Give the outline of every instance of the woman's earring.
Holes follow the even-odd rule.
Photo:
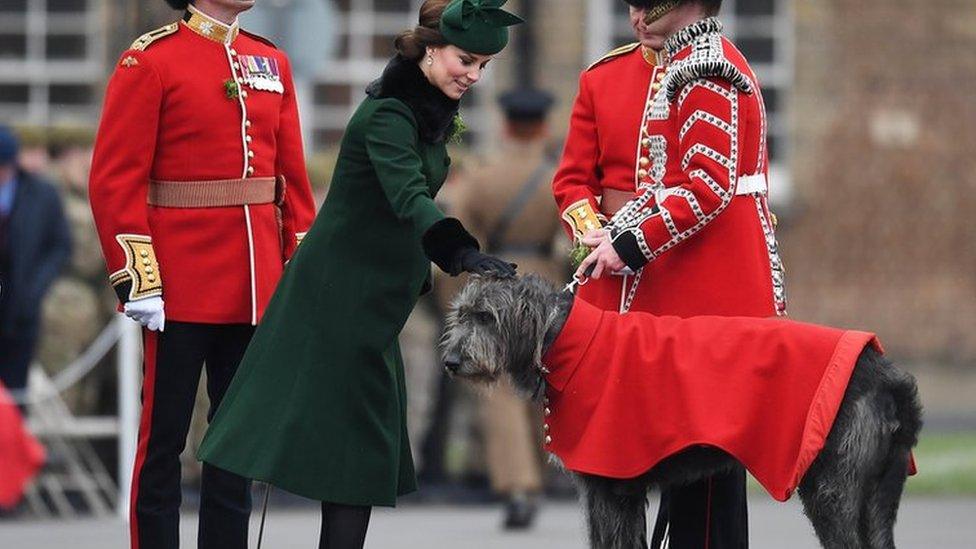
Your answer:
[[[431,54],[428,54],[426,61],[427,65],[430,66],[433,64],[433,58]]]

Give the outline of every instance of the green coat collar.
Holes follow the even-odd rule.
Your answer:
[[[421,139],[428,142],[435,143],[443,142],[452,126],[454,118],[459,108],[459,101],[447,97],[435,86],[430,83],[417,64],[397,55],[389,63],[385,69],[382,76],[367,87],[367,94],[375,98],[395,98],[405,103],[412,111],[417,123]]]

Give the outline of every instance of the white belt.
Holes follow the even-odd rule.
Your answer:
[[[768,190],[768,185],[766,175],[762,173],[743,176],[738,176],[735,195],[745,195],[757,193],[766,193]]]
[[[766,193],[768,189],[767,179],[764,173],[740,176],[737,179],[735,195],[748,195],[758,193]],[[680,187],[673,187],[671,188],[658,188],[653,191],[656,203],[661,204],[670,196],[682,192],[688,192]]]

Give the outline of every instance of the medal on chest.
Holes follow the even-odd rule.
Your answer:
[[[269,57],[249,55],[239,55],[238,59],[240,66],[241,79],[244,84],[256,90],[274,92],[280,94],[284,93],[284,87],[282,82],[278,63],[276,59]]]

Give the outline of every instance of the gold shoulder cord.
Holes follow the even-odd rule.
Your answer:
[[[641,46],[639,42],[635,42],[617,48],[611,51],[589,66],[586,70],[588,71],[601,64],[607,61],[633,51]]]
[[[135,40],[130,47],[130,49],[138,51],[143,51],[154,42],[177,32],[179,24],[178,22],[174,22],[144,34]]]

